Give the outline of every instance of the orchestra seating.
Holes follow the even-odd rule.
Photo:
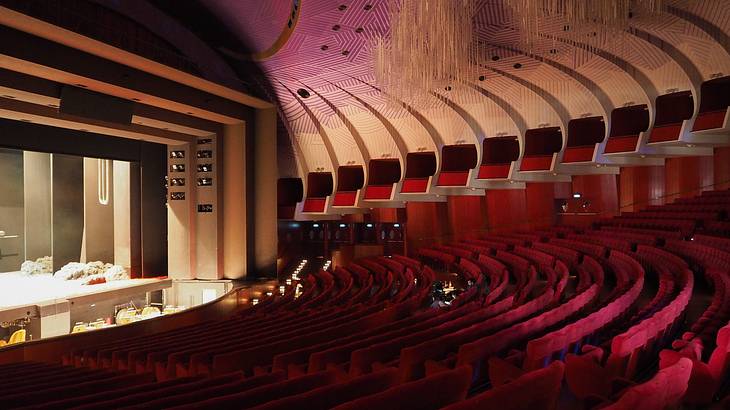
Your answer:
[[[283,291],[241,308],[227,318],[94,345],[74,345],[58,363],[18,362],[1,365],[1,408],[63,409],[67,408],[192,409],[211,408],[302,409],[551,409],[560,408],[653,409],[721,406],[730,391],[730,241],[726,234],[730,191],[717,191],[597,222],[589,228],[560,226],[540,231],[509,233],[422,247],[415,257],[399,256],[362,258],[348,265],[304,275]],[[447,280],[455,285],[453,297],[434,301],[436,284]]]

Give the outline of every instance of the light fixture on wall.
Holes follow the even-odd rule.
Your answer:
[[[99,159],[97,161],[97,186],[98,200],[101,205],[109,205],[110,186],[111,160]]]

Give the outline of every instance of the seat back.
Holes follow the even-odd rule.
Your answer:
[[[445,408],[447,410],[453,410],[502,409],[511,410],[528,409],[551,410],[556,408],[561,389],[564,367],[563,362],[555,361],[548,367],[527,373],[511,382],[502,385],[464,401],[452,405]]]
[[[439,373],[416,381],[399,385],[379,393],[348,402],[334,408],[336,410],[369,410],[373,409],[384,410],[406,410],[410,409],[427,410],[435,410],[464,399],[471,384],[472,370],[470,366],[462,366],[453,370]]]

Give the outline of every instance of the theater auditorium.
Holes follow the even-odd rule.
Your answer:
[[[0,0],[0,409],[68,409],[447,410],[730,409],[730,0]]]

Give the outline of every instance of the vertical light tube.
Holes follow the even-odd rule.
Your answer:
[[[97,180],[98,196],[98,200],[101,205],[108,205],[109,203],[110,168],[111,164],[111,160],[97,159]]]

